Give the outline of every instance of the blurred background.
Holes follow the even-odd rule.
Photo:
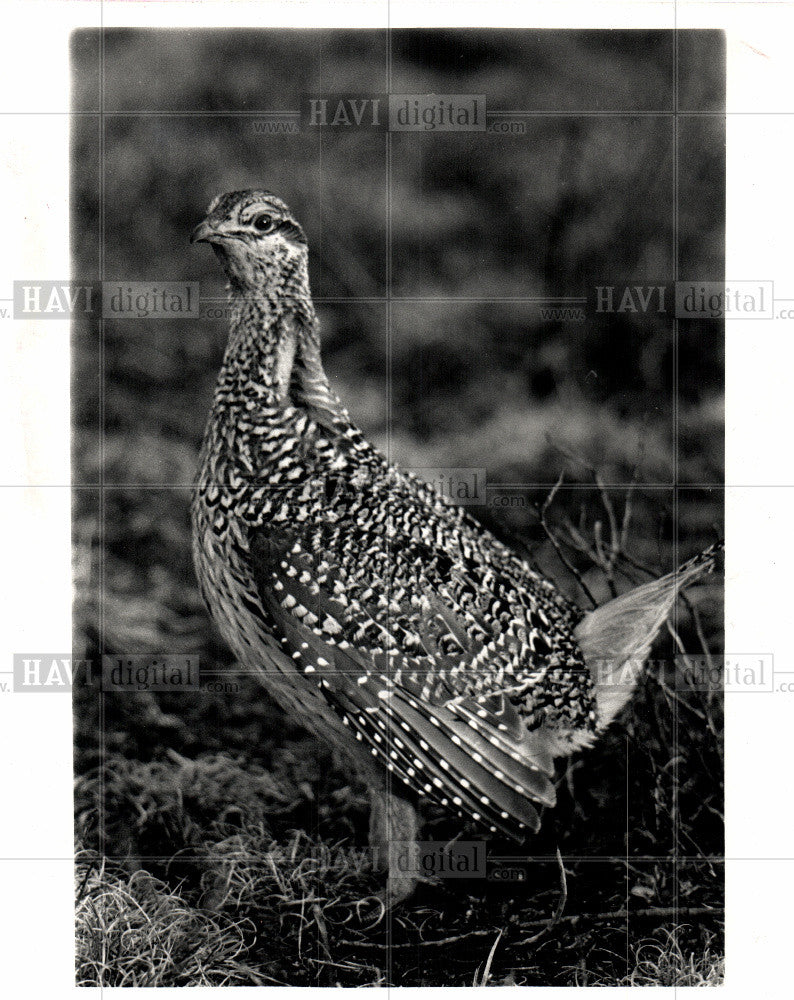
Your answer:
[[[597,474],[621,519],[631,490],[627,550],[636,565],[617,580],[623,589],[638,566],[663,571],[721,535],[723,500],[723,328],[720,320],[673,321],[670,312],[599,314],[593,309],[594,287],[719,280],[724,273],[724,42],[720,32],[543,31],[117,31],[73,34],[72,200],[73,275],[82,280],[200,282],[201,319],[76,321],[73,344],[73,381],[76,581],[75,654],[192,652],[208,670],[232,665],[198,598],[190,557],[188,494],[227,332],[222,272],[205,246],[189,246],[188,235],[216,194],[248,187],[268,188],[287,201],[306,229],[328,375],[364,433],[404,467],[487,468],[490,503],[470,510],[496,533],[515,544],[585,607],[583,589],[558,558],[539,519],[539,507],[561,474],[565,479],[546,515],[553,528],[594,538],[609,520]],[[365,807],[345,776],[320,781],[332,761],[279,715],[253,684],[240,695],[115,697],[77,693],[78,832],[82,843],[120,853],[162,853],[176,835],[170,825],[154,846],[141,834],[140,805],[153,765],[174,751],[195,762],[222,753],[232,774],[250,775],[254,762],[302,791],[283,823],[327,836],[360,836]],[[636,753],[623,740],[587,765],[582,784],[600,819],[595,833],[586,804],[571,802],[563,838],[578,853],[655,855],[679,851],[680,817],[667,815],[658,797],[684,795],[653,753],[644,730]],[[296,113],[305,94],[482,94],[510,132],[444,133],[301,128]],[[713,777],[685,793],[714,805],[697,831],[697,853],[721,853],[721,805]],[[607,583],[585,551],[573,548],[567,554],[599,601],[609,595]],[[585,298],[584,315],[548,318],[537,299]],[[697,627],[711,643],[719,631],[719,609],[712,590]],[[117,792],[112,822],[99,823],[98,776]],[[722,770],[715,747],[696,744],[696,774]]]

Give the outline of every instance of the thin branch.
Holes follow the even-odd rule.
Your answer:
[[[556,537],[549,527],[546,518],[547,511],[557,494],[564,480],[564,471],[548,495],[539,511],[540,524],[562,563],[576,579],[587,598],[591,603],[593,608],[597,607],[597,602],[585,582],[580,572],[569,562]]]
[[[541,929],[529,939],[525,939],[522,943],[528,945],[534,943],[554,928],[559,922],[562,917],[567,900],[567,882],[565,870],[562,858],[558,847],[556,851],[560,874],[560,894],[557,906],[551,917]]]
[[[639,473],[645,454],[646,435],[648,428],[647,413],[643,423],[638,445],[638,454],[632,470],[632,476],[627,490],[620,535],[620,552],[624,555],[628,542],[628,534],[633,512],[633,500],[635,488],[639,479]]]
[[[440,939],[423,940],[415,942],[403,942],[393,943],[389,942],[351,941],[347,940],[339,943],[343,945],[361,949],[376,949],[380,948],[397,949],[424,947],[438,947],[477,937],[491,937],[498,928],[488,928],[470,931]]]
[[[679,596],[692,617],[698,639],[710,670],[714,668],[713,657],[703,630],[702,620],[698,609],[689,599],[684,590],[680,590]]]
[[[557,922],[559,926],[574,927],[585,921],[599,922],[634,919],[658,919],[697,917],[712,915],[724,915],[724,908],[697,907],[691,908],[669,907],[643,908],[633,910],[620,910],[602,913],[585,913],[559,917]],[[470,931],[440,939],[392,943],[390,942],[348,941],[340,942],[344,945],[364,949],[386,948],[391,949],[414,949],[420,947],[439,947],[476,937],[490,937],[498,928],[489,928]],[[526,922],[524,929],[545,928],[548,924],[548,918]],[[505,942],[505,946],[509,948],[524,947],[533,939],[523,939],[516,942]]]
[[[674,701],[681,706],[687,709],[703,722],[707,722],[705,714],[691,705],[677,693],[670,688],[659,674],[655,674],[654,678],[666,697]]]
[[[590,920],[594,922],[618,920],[659,918],[664,919],[668,918],[691,917],[710,915],[724,915],[724,908],[697,907],[691,908],[666,907],[629,910],[620,910],[611,912],[594,914],[590,913],[571,915],[560,919],[559,923],[568,927],[574,927],[584,921]],[[514,943],[507,943],[507,947],[513,948],[523,946],[529,942],[525,939]],[[533,921],[523,926],[530,928],[543,923],[543,921]]]
[[[633,568],[649,576],[654,578],[659,576],[659,571],[629,555],[625,551],[621,553],[621,558]]]
[[[668,619],[665,623],[668,632],[673,639],[674,643],[682,657],[686,658],[688,655],[683,643],[677,631]]]
[[[593,475],[602,505],[606,512],[610,528],[610,550],[608,556],[604,551],[601,539],[600,524],[597,538],[599,545],[599,552],[602,558],[602,567],[612,598],[617,597],[617,590],[614,580],[614,570],[620,554],[620,530],[618,526],[613,504],[608,492],[598,471],[594,471]]]
[[[718,746],[720,741],[720,734],[718,733],[713,721],[708,712],[700,713],[683,701],[681,703],[685,705],[702,718]],[[687,661],[690,655],[686,651],[677,631],[669,621],[666,623],[668,632],[672,637],[682,657]],[[703,636],[702,641],[710,668],[714,663]],[[683,592],[679,596],[684,597]],[[702,637],[702,629],[700,634]]]

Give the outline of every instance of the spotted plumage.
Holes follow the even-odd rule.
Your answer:
[[[284,203],[265,191],[232,192],[214,201],[192,239],[210,243],[227,271],[232,312],[229,340],[206,432],[193,505],[195,563],[202,593],[224,636],[245,667],[256,671],[274,696],[302,724],[345,751],[374,787],[427,797],[489,828],[520,836],[538,828],[540,808],[554,805],[553,758],[589,744],[615,713],[620,697],[600,698],[596,659],[625,660],[649,643],[673,600],[676,581],[668,582],[631,612],[630,642],[621,646],[612,615],[605,631],[594,613],[586,616],[460,508],[447,501],[435,488],[396,468],[364,438],[329,385],[321,364],[318,328],[308,285],[306,236]]]

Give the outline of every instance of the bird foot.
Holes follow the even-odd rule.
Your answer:
[[[414,872],[411,867],[418,830],[418,816],[412,804],[385,791],[378,790],[371,793],[372,808],[370,819],[370,847],[373,853],[373,868],[387,872],[387,888],[379,897],[387,911],[411,896],[420,878],[419,874]]]

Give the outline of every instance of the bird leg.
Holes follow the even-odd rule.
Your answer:
[[[383,789],[370,789],[371,806],[369,840],[373,855],[373,866],[388,873],[386,899],[387,906],[393,906],[408,898],[413,892],[419,879],[412,869],[415,856],[415,845],[419,827],[417,812],[411,803]]]

